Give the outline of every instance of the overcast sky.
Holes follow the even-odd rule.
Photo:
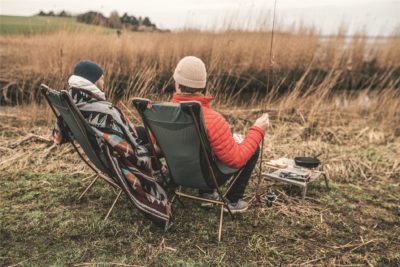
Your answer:
[[[253,25],[257,19],[270,18],[266,15],[273,10],[274,0],[168,0],[98,0],[94,1],[70,0],[0,0],[0,15],[19,15],[28,16],[36,13],[40,10],[47,11],[51,10],[58,11],[65,10],[76,14],[91,10],[99,11],[108,16],[111,11],[116,10],[121,14],[127,12],[136,16],[149,16],[153,22],[162,28],[179,29],[188,26],[205,29],[209,27],[221,27],[226,20],[243,25]],[[277,0],[277,7],[276,11],[280,25],[289,25],[302,22],[307,25],[313,25],[321,30],[322,34],[331,34],[336,32],[339,26],[344,23],[349,26],[349,34],[364,28],[369,35],[387,35],[393,32],[395,28],[399,28],[400,22],[400,0]]]

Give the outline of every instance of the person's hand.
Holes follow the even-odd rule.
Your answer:
[[[262,129],[262,130],[267,131],[269,129],[270,125],[269,117],[268,113],[265,113],[257,119],[254,125]]]

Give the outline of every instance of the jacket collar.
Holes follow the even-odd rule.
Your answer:
[[[89,91],[89,95],[94,95],[96,99],[101,100],[106,100],[105,93],[102,91],[94,84],[90,81],[82,77],[76,75],[72,75],[68,80],[68,83],[70,88],[81,89],[81,91],[88,93]]]
[[[172,98],[172,103],[179,103],[185,101],[197,101],[201,103],[202,107],[206,107],[209,108],[210,106],[210,104],[214,98],[215,97],[210,96],[198,95],[193,95],[177,94],[175,93]]]

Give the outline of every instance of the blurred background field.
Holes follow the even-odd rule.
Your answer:
[[[74,32],[79,31],[94,31],[111,32],[115,32],[115,30],[110,29],[103,27],[89,25],[77,22],[75,18],[65,17],[55,17],[33,16],[29,17],[0,15],[0,34],[22,34],[26,35],[42,33],[49,33],[58,31],[62,30]]]
[[[264,17],[259,27],[248,30],[235,29],[229,22],[212,30],[185,29],[169,32],[135,32],[124,30],[119,34],[113,29],[79,23],[70,18],[29,17],[25,18],[1,16],[0,55],[0,197],[0,265],[149,266],[246,266],[398,266],[400,262],[399,190],[400,180],[400,28],[385,37],[371,37],[363,31],[349,34],[346,25],[339,27],[334,35],[322,36],[315,28],[299,24],[289,27],[277,26],[270,61],[271,17]],[[76,199],[90,181],[91,173],[68,145],[58,148],[48,141],[54,118],[38,91],[41,82],[59,90],[68,88],[66,82],[75,63],[83,58],[96,61],[105,68],[106,92],[110,100],[135,119],[120,103],[125,103],[130,108],[130,99],[135,96],[167,101],[173,92],[172,74],[178,60],[187,54],[204,59],[209,73],[207,92],[216,96],[214,107],[225,115],[236,131],[244,133],[264,108],[269,112],[272,123],[263,153],[265,161],[283,156],[290,157],[323,153],[321,157],[330,180],[331,190],[326,193],[321,180],[311,185],[306,200],[302,203],[297,189],[278,184],[272,187],[279,197],[273,208],[263,207],[260,226],[253,227],[253,209],[235,221],[227,220],[222,244],[215,241],[216,211],[206,212],[193,202],[184,210],[174,209],[177,225],[165,234],[151,225],[122,198],[108,221],[102,221],[116,192],[101,182],[80,202]],[[256,171],[245,197],[250,200],[256,191]],[[266,193],[273,184],[263,181],[261,190]]]

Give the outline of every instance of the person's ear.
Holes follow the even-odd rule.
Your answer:
[[[176,93],[181,93],[180,84],[179,85],[176,81],[175,84],[175,89]]]

